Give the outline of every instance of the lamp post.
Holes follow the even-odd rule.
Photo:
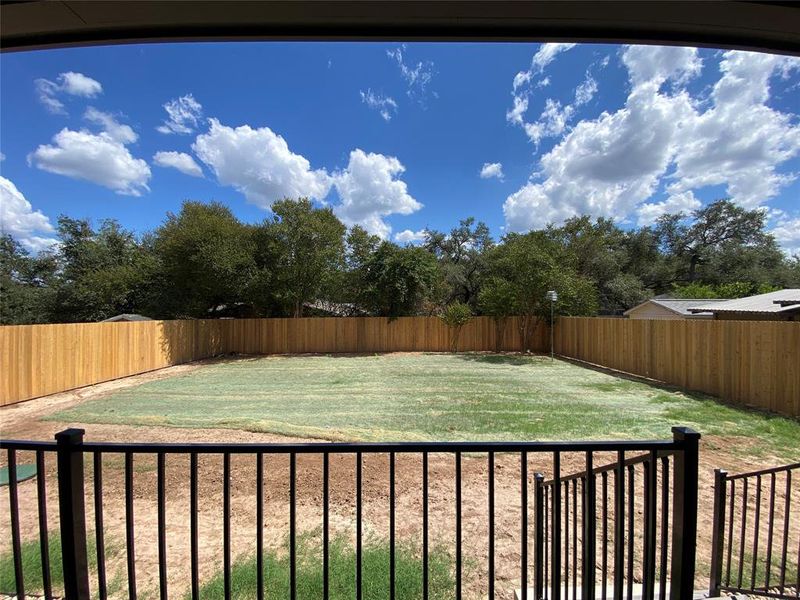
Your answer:
[[[551,363],[554,359],[554,305],[558,298],[558,293],[554,290],[549,290],[546,295],[547,299],[549,299],[551,303],[550,333],[551,349]]]

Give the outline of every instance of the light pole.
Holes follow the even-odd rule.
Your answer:
[[[554,361],[554,304],[558,299],[558,295],[555,290],[551,290],[547,292],[546,297],[550,300],[551,304],[550,332],[551,350],[551,362]]]

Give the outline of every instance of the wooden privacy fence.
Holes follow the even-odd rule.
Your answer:
[[[685,320],[639,320],[600,318],[569,317],[559,318],[555,331],[555,350],[558,354],[678,386],[685,389],[704,392],[734,403],[768,410],[790,416],[800,416],[800,322]]]
[[[114,379],[227,353],[270,354],[295,353],[362,353],[404,351],[448,351],[451,347],[450,330],[436,317],[405,317],[391,320],[379,317],[340,318],[262,319],[159,321],[9,326],[0,326],[0,406]],[[490,317],[476,317],[461,330],[458,349],[466,351],[522,350],[518,318],[507,318],[499,345],[497,325]],[[531,337],[531,350],[544,350],[547,330],[541,325]]]

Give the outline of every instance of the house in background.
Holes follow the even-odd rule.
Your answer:
[[[689,308],[698,305],[698,303],[709,304],[725,302],[727,300],[711,299],[706,300],[665,298],[657,297],[648,300],[624,312],[625,317],[631,319],[657,319],[666,320],[689,319],[713,319],[713,314],[709,312],[692,313]]]
[[[153,319],[137,314],[121,314],[105,319],[104,319],[99,322],[126,322],[145,321],[149,321]]]
[[[701,300],[696,300],[689,310],[694,313],[701,314],[711,313],[716,320],[762,320],[785,321],[800,321],[800,289],[785,289],[778,291],[721,302]]]

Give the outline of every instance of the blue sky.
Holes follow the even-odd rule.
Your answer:
[[[154,228],[185,199],[223,202],[245,221],[256,222],[269,215],[269,203],[284,196],[306,195],[331,206],[348,225],[359,224],[386,238],[413,243],[425,227],[448,230],[467,215],[487,222],[496,237],[507,231],[523,231],[580,214],[612,217],[625,227],[648,224],[665,211],[689,211],[726,195],[741,205],[768,211],[770,227],[787,252],[800,250],[800,59],[759,54],[676,48],[557,44],[194,43],[117,46],[14,53],[0,55],[0,175],[2,228],[35,252],[52,242],[57,215],[116,220],[140,233]]]

